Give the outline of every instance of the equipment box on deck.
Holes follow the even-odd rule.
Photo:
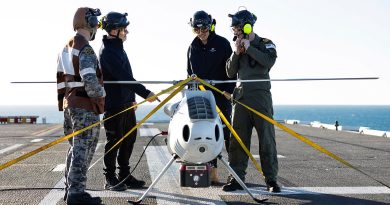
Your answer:
[[[210,166],[207,164],[188,164],[182,163],[180,167],[180,186],[183,187],[209,187],[211,183],[210,180]]]

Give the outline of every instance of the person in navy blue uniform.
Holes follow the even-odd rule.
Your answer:
[[[230,80],[234,79],[227,76],[225,68],[227,60],[229,59],[232,53],[232,49],[229,41],[225,38],[215,33],[215,27],[216,21],[209,14],[202,10],[194,13],[193,18],[190,19],[190,24],[196,36],[189,47],[187,54],[187,74],[190,75],[194,74],[201,79],[212,80]],[[227,119],[230,119],[231,111],[231,102],[222,95],[212,90],[217,105]],[[211,183],[215,184],[219,183],[217,172],[217,160],[215,159],[209,163],[212,165],[211,178]],[[230,93],[234,90],[235,84],[232,83],[215,84],[218,89]],[[228,150],[229,130],[225,125],[224,130],[224,135],[226,150]]]
[[[104,173],[106,180],[105,189],[115,191],[123,191],[129,188],[140,188],[144,186],[146,182],[137,179],[130,174],[130,169],[129,162],[136,139],[137,132],[135,130],[118,145],[109,151],[128,131],[136,125],[135,109],[131,109],[115,117],[104,122],[107,140],[105,147],[104,166]],[[130,63],[126,53],[123,47],[123,43],[127,38],[129,21],[126,19],[127,13],[109,12],[102,20],[102,28],[109,34],[103,36],[103,44],[100,51],[100,62],[103,73],[103,77],[104,81],[136,81],[133,75]],[[151,102],[158,99],[153,92],[147,89],[141,84],[106,84],[105,112],[104,117],[105,119],[110,117],[125,109],[130,107],[136,103],[135,93]],[[117,178],[116,173],[116,162],[118,164],[119,173]]]

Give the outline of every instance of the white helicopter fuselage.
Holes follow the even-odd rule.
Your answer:
[[[167,144],[169,152],[176,155],[186,162],[199,164],[208,162],[216,158],[222,151],[224,141],[222,124],[217,112],[215,100],[211,91],[186,90],[182,91],[183,97],[180,102],[173,104],[169,104],[164,107],[165,113],[171,117],[168,131]]]

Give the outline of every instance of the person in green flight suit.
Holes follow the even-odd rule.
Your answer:
[[[239,80],[270,79],[269,73],[276,60],[277,56],[275,44],[270,40],[259,36],[253,32],[253,27],[257,19],[255,15],[247,10],[240,10],[233,15],[229,14],[232,19],[231,27],[234,33],[235,50],[231,57],[228,61],[226,66],[226,70],[229,77],[237,76]],[[277,183],[278,165],[274,125],[239,104],[235,103],[233,106],[232,117],[232,124],[237,133],[247,148],[250,149],[252,132],[253,126],[256,130],[258,135],[260,160],[268,190],[270,192],[280,192],[281,190]],[[273,119],[273,106],[271,92],[270,93],[271,85],[270,81],[262,82],[242,82],[237,85],[233,92],[232,98],[241,102],[269,117]],[[246,171],[248,164],[248,157],[236,139],[231,136],[228,155],[230,165],[240,178],[245,182]],[[233,177],[229,175],[228,182],[223,187],[223,191],[234,191],[238,189],[243,189]]]

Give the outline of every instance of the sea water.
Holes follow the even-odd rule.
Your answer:
[[[279,120],[285,120],[290,119],[299,120],[301,124],[309,124],[310,122],[317,121],[328,124],[333,124],[337,121],[345,128],[351,128],[368,127],[373,130],[390,131],[390,106],[352,105],[354,106],[342,105],[274,105],[274,119]],[[63,113],[58,111],[56,106],[52,105],[32,106],[4,106],[0,106],[0,116],[6,116],[31,115],[39,116],[37,122],[41,124],[44,120],[47,123],[63,123]],[[169,117],[164,113],[162,107],[146,121],[149,122],[169,122]],[[137,120],[141,120],[143,118],[156,106],[154,105],[142,105],[136,110]]]

